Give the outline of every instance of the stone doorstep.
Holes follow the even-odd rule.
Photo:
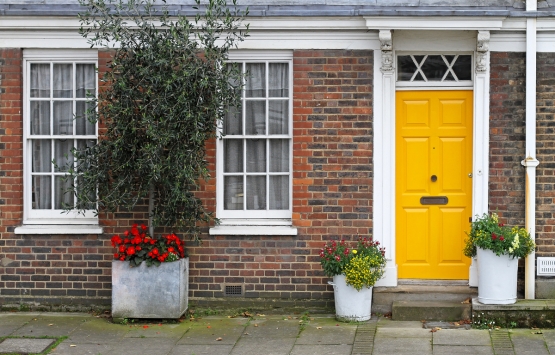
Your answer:
[[[471,313],[471,304],[469,303],[438,301],[394,301],[392,307],[392,320],[409,321],[417,321],[421,320],[430,321],[457,321],[465,319],[470,319]]]
[[[15,353],[20,354],[26,354],[41,353],[47,349],[50,345],[56,341],[56,339],[44,339],[22,338],[6,338],[0,344],[0,354],[11,354]]]

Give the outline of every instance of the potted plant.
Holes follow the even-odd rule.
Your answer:
[[[111,238],[112,246],[116,248],[112,265],[112,317],[116,319],[125,318],[178,318],[186,311],[188,304],[188,257],[182,239],[172,233],[156,238],[150,236],[145,225],[134,224],[130,230],[126,230],[122,236],[116,234]]]
[[[478,301],[485,304],[511,304],[516,302],[518,259],[528,255],[534,250],[535,245],[528,232],[523,228],[515,227],[511,228],[499,222],[498,214],[493,213],[479,216],[471,223],[471,229],[465,244],[464,254],[469,257],[477,256],[478,264]]]
[[[329,241],[320,252],[320,261],[326,275],[333,278],[333,282],[328,282],[333,286],[336,314],[336,319],[344,321],[365,321],[370,319],[371,315],[372,289],[374,285],[384,274],[386,262],[385,249],[379,246],[379,242],[368,238],[361,238],[354,244],[343,241]]]
[[[206,143],[219,136],[218,127],[231,109],[241,105],[240,94],[244,75],[237,66],[227,65],[229,50],[245,39],[248,26],[242,23],[248,12],[238,8],[235,1],[222,0],[195,1],[197,16],[175,15],[164,0],[159,5],[153,0],[79,0],[85,11],[79,15],[82,26],[80,32],[92,47],[103,49],[111,56],[100,76],[100,89],[97,98],[91,97],[86,116],[91,124],[98,125],[99,139],[76,147],[71,151],[66,178],[76,202],[64,207],[68,210],[103,212],[145,211],[144,218],[148,218],[149,232],[133,227],[124,238],[117,236],[112,240],[119,249],[112,268],[112,297],[113,315],[123,314],[127,317],[146,317],[152,311],[136,309],[146,302],[118,298],[121,292],[118,279],[124,271],[138,275],[125,277],[121,286],[134,294],[148,290],[151,298],[178,289],[179,304],[186,303],[186,290],[163,284],[158,288],[138,281],[165,279],[165,274],[173,275],[167,280],[188,277],[187,260],[179,253],[170,253],[168,244],[178,248],[183,245],[170,234],[171,239],[154,236],[155,228],[169,228],[182,232],[195,242],[199,242],[201,229],[214,220],[213,213],[205,207],[199,197],[203,180],[210,178],[209,161],[206,157]],[[160,300],[147,302],[160,313],[153,318],[166,318],[172,303]],[[179,256],[177,262],[167,262]],[[160,267],[148,267],[149,262]]]

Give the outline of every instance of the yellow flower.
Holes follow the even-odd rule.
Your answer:
[[[357,254],[357,250],[355,249],[353,249],[352,252],[353,254]]]

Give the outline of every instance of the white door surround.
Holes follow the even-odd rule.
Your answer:
[[[396,52],[460,52],[473,53],[474,62],[472,87],[458,89],[472,89],[474,93],[473,153],[472,216],[480,215],[488,212],[489,120],[489,31],[436,31],[416,31],[406,30],[394,31],[381,29],[379,35],[381,49],[374,51],[374,172],[373,226],[374,236],[385,247],[388,263],[385,276],[376,286],[397,286],[397,269],[395,257],[396,247],[395,242],[395,103],[396,81],[395,58]],[[474,259],[470,268],[469,281],[470,286],[477,286],[476,264]]]

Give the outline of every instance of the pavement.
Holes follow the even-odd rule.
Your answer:
[[[555,329],[499,329],[489,330],[467,329],[463,326],[458,329],[446,329],[454,325],[447,323],[427,324],[411,321],[395,321],[381,317],[373,317],[369,322],[345,323],[336,321],[332,315],[292,314],[288,315],[242,314],[237,316],[211,315],[167,323],[152,321],[113,323],[106,316],[81,313],[62,313],[0,312],[0,354],[106,355],[110,354],[125,355],[217,355],[222,354],[245,355],[295,355],[412,354],[435,354],[439,355],[476,354],[506,355],[511,354],[555,355]]]

